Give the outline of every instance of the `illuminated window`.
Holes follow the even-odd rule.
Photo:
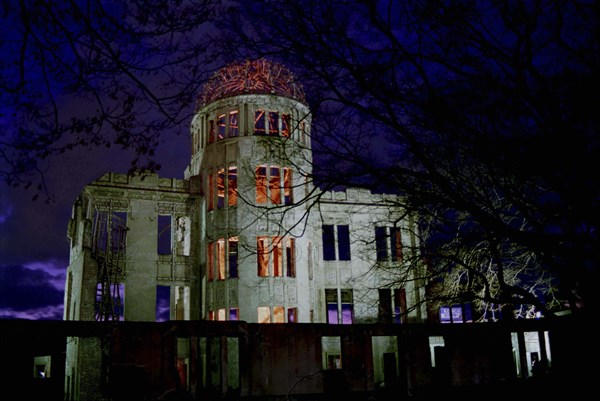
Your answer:
[[[229,137],[236,137],[239,135],[238,116],[238,112],[237,110],[235,111],[231,111],[229,114]]]
[[[230,237],[228,240],[221,238],[216,241],[208,243],[207,256],[207,280],[210,281],[214,280],[215,272],[219,281],[227,279],[227,272],[229,272],[229,278],[238,278],[238,237]],[[226,251],[226,244],[228,248]]]
[[[258,323],[269,323],[271,322],[270,313],[270,308],[268,307],[258,307]]]
[[[290,123],[291,119],[289,114],[282,114],[281,125],[281,135],[285,137],[289,137],[290,135]]]
[[[256,204],[265,204],[267,201],[267,183],[266,166],[260,166],[256,168]]]
[[[280,306],[275,306],[277,307],[273,307],[273,322],[276,323],[285,323],[285,308]]]
[[[292,238],[288,238],[286,242],[286,252],[285,256],[286,260],[286,277],[295,277],[295,240]]]
[[[217,312],[217,320],[220,321],[225,321],[226,319],[226,309],[219,309]]]
[[[224,168],[222,168],[218,170],[217,175],[217,207],[218,209],[222,209],[224,207],[225,203],[225,172]]]
[[[277,112],[270,111],[268,114],[269,128],[269,135],[272,136],[278,136],[279,134],[279,126],[278,128],[279,117]]]
[[[402,260],[402,245],[400,228],[396,227],[375,227],[376,256],[378,261],[390,261],[396,262]]]
[[[327,323],[332,324],[353,324],[353,297],[351,289],[341,289],[340,292],[341,297],[339,299],[337,289],[325,289],[326,306],[327,314]]]
[[[210,310],[209,312],[208,310],[208,320],[215,320],[215,315],[214,311]]]
[[[323,252],[323,258],[327,261],[336,260],[336,231],[333,225],[323,225],[322,228]],[[351,260],[350,255],[350,250],[349,225],[337,225],[337,260]]]
[[[236,206],[237,202],[237,170],[236,166],[229,166],[228,173],[228,206]]]
[[[221,140],[225,138],[226,132],[226,115],[224,114],[219,114],[217,120],[217,136],[218,134],[217,140]]]
[[[239,308],[230,308],[229,311],[229,320],[235,321],[239,320]]]
[[[225,175],[226,173],[224,168],[219,168],[216,174],[210,173],[207,179],[208,192],[207,207],[208,211],[214,210],[215,205],[215,193],[216,195],[216,205],[218,209],[223,209],[225,205],[232,206],[237,206],[237,166],[229,166],[227,170],[227,178]],[[227,195],[227,200],[225,199]]]
[[[284,275],[288,277],[295,277],[295,242],[292,238],[288,238],[276,236],[275,237],[259,236],[257,239],[257,271],[259,277],[267,277],[271,275],[275,277],[283,277]],[[285,245],[285,253],[284,250],[284,243]]]
[[[226,276],[225,255],[225,238],[221,238],[216,242],[217,246],[217,262],[218,280],[224,280]]]
[[[254,125],[254,134],[257,135],[265,135],[265,111],[263,110],[256,110],[255,112]]]
[[[281,237],[274,237],[272,245],[273,261],[273,277],[283,277],[283,262],[282,241]]]
[[[284,204],[289,205],[293,203],[293,198],[292,175],[292,170],[289,168],[284,168],[284,182],[283,186],[284,194]]]
[[[440,321],[442,323],[472,323],[472,312],[470,303],[466,303],[464,304],[457,304],[450,306],[446,306],[440,307],[439,311]]]
[[[281,204],[281,194],[280,169],[277,167],[271,166],[270,171],[269,185],[270,199],[272,204]]]
[[[269,274],[269,237],[261,237],[263,236],[257,238],[257,255],[258,277],[267,277]]]
[[[283,195],[285,204],[293,204],[293,198],[292,194],[293,188],[292,172],[290,168],[281,168],[277,166],[272,166],[260,165],[255,169],[256,189],[256,204],[266,204],[268,200],[272,204],[278,205],[282,203],[282,193]],[[283,192],[282,189],[282,177],[283,179]],[[283,178],[281,174],[283,169]]]

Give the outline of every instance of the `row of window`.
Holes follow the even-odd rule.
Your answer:
[[[349,225],[322,225],[323,260],[328,261],[338,260],[345,261],[351,260]],[[375,226],[375,240],[377,261],[387,261],[398,262],[402,261],[402,241],[400,228],[396,227],[391,227]]]
[[[203,120],[197,134],[193,136],[193,147],[194,151],[198,151],[201,146],[229,138],[237,138],[240,134],[240,113],[238,109],[234,109],[219,112],[214,118]],[[254,111],[253,126],[253,135],[260,135],[290,137],[292,130],[292,119],[290,114],[272,110],[258,109]],[[302,120],[297,122],[301,141],[306,144],[306,122]]]
[[[215,206],[219,209],[225,208],[226,203],[230,208],[237,205],[237,166],[229,166],[226,172],[225,168],[218,169],[216,173],[208,173],[208,192],[207,207],[208,211],[214,210]]]
[[[289,137],[291,130],[291,116],[287,113],[279,113],[278,111],[258,109],[254,111],[253,130],[254,135],[263,135]],[[231,110],[217,114],[216,119],[209,119],[206,123],[206,131],[209,132],[205,142],[209,144],[228,138],[234,138],[239,136],[239,131],[240,127],[239,123],[240,119],[238,110]],[[302,133],[305,131],[305,125],[303,121],[299,121],[299,126]],[[205,144],[204,137],[205,136],[201,135],[200,142]]]
[[[259,236],[257,239],[257,275],[260,277],[296,277],[295,251],[295,239],[287,237],[273,236]],[[221,280],[228,278],[238,278],[238,237],[231,237],[227,239],[221,238],[216,241],[209,242],[207,250],[207,280],[212,281],[216,279]]]
[[[291,168],[271,165],[259,165],[255,171],[256,193],[256,204],[262,205],[267,204],[278,205],[282,204],[289,205],[293,203],[293,187],[292,172]],[[212,172],[208,174],[208,181],[207,185],[208,189],[207,209],[212,212],[215,208],[222,209],[226,206],[233,207],[237,205],[238,192],[237,183],[237,166],[230,166],[226,169],[222,168],[217,169],[216,173]]]
[[[296,273],[295,254],[295,241],[292,237],[268,236],[258,236],[257,241],[257,276],[262,277],[295,277]],[[238,247],[238,237],[232,237],[227,240],[224,238],[208,243],[208,267],[207,278],[210,282],[216,278],[220,280],[238,277],[237,251]],[[323,245],[323,259],[327,261],[338,260],[351,261],[349,229],[349,225],[322,225]],[[399,227],[375,227],[377,261],[402,261],[402,245]]]
[[[326,322],[329,324],[353,324],[354,318],[353,289],[325,289],[326,311]],[[407,311],[406,294],[404,288],[396,289],[379,289],[379,321],[385,323],[404,323]],[[266,306],[262,306],[258,308],[258,323],[293,323],[297,322],[297,308],[287,308],[287,313],[285,308],[281,306],[270,307]],[[221,321],[230,320],[238,320],[239,316],[239,308],[230,308],[227,316],[227,309],[220,309],[216,311],[209,311],[209,320],[217,320]]]
[[[297,323],[297,308],[287,308],[287,314],[286,312],[286,308],[282,306],[276,306],[272,307],[266,306],[258,307],[257,312],[257,319],[258,323]],[[223,308],[216,310],[212,310],[208,312],[208,320],[224,321],[229,320],[239,320],[239,308],[231,308],[227,309]]]

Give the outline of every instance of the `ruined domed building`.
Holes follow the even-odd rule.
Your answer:
[[[412,220],[400,217],[405,211],[390,209],[392,195],[373,194],[366,190],[349,188],[344,191],[324,192],[312,185],[311,115],[301,87],[287,68],[263,59],[227,66],[208,81],[200,94],[191,126],[191,159],[182,179],[164,178],[154,174],[125,175],[109,172],[85,187],[75,202],[68,232],[72,247],[66,286],[64,320],[99,321],[114,320],[148,322],[171,320],[204,321],[244,321],[250,323],[302,323],[341,324],[425,321],[424,289],[408,276],[400,285],[393,269],[403,269],[403,254],[418,249]],[[79,337],[67,343],[66,393],[75,400],[94,390],[90,378],[103,368],[100,339]],[[337,344],[323,344],[331,349],[329,363],[339,363],[335,357]]]

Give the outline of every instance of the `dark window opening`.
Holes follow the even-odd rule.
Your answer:
[[[159,255],[168,255],[172,253],[172,249],[171,216],[165,215],[158,215],[158,228],[157,247],[157,251]]]
[[[269,123],[269,135],[272,136],[278,136],[279,134],[279,126],[278,128],[279,117],[277,112],[272,112],[272,111],[268,113]]]
[[[322,233],[323,249],[323,256],[324,260],[329,261],[336,260],[335,246],[334,225],[323,225],[322,229],[323,229]]]
[[[239,134],[238,112],[237,110],[229,113],[229,137],[237,137]]]
[[[338,225],[337,228],[338,240],[338,244],[339,260],[351,260],[350,253],[350,248],[349,225]]]
[[[238,278],[238,241],[237,237],[230,237],[229,240],[229,253],[228,257],[229,265],[229,278]]]
[[[224,139],[226,134],[226,114],[222,114],[218,116],[217,121],[217,125],[218,129],[217,134],[218,132],[218,138],[216,139],[220,140]]]
[[[376,253],[377,261],[389,261],[398,262],[402,260],[402,245],[400,228],[396,227],[375,227],[375,235]]]
[[[228,206],[237,206],[237,170],[236,166],[230,166],[228,170]]]
[[[156,293],[155,316],[156,322],[162,322],[170,320],[170,310],[171,286],[160,286],[156,286]]]
[[[215,130],[214,121],[212,120],[208,121],[209,125],[208,132],[209,130],[208,143],[210,144],[215,142]]]
[[[378,321],[381,323],[387,323],[391,322],[392,318],[392,306],[391,289],[378,289],[379,294],[378,317]]]

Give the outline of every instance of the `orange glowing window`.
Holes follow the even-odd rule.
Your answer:
[[[257,257],[258,277],[267,277],[269,274],[269,255],[270,257],[269,248],[269,237],[262,236],[257,238]]]
[[[275,306],[277,307],[273,307],[273,322],[276,323],[285,323],[285,308],[280,306]]]
[[[267,170],[266,166],[260,166],[256,168],[256,204],[265,204],[267,201],[267,176],[266,172]]]
[[[272,243],[273,263],[273,277],[283,277],[283,266],[282,237],[273,237]]]
[[[222,168],[218,170],[217,175],[217,208],[221,209],[222,208],[224,207],[225,201],[225,170]]]
[[[270,308],[268,307],[258,307],[258,323],[269,323],[271,322],[270,315]]]
[[[284,202],[287,206],[293,203],[293,198],[292,175],[292,171],[291,169],[286,167],[286,168],[282,169],[284,170],[284,181],[283,185],[284,197]]]
[[[272,112],[272,111],[268,113],[269,129],[269,135],[272,136],[278,136],[279,134],[279,116],[277,112]]]
[[[295,277],[295,240],[292,238],[288,238],[286,242],[285,252],[286,268],[286,277]]]
[[[289,114],[282,114],[281,123],[281,135],[285,137],[289,137],[290,135],[290,124],[291,118]]]
[[[272,166],[270,169],[269,187],[270,195],[270,199],[272,204],[281,204],[281,193],[280,172],[280,168]]]
[[[276,236],[272,237],[264,236],[259,236],[257,239],[257,255],[258,277],[265,277],[271,276],[275,277],[295,277],[295,240],[291,238]]]
[[[222,114],[218,116],[217,121],[217,126],[218,128],[217,133],[218,135],[217,140],[221,140],[225,138],[226,132],[226,115]]]
[[[224,238],[221,238],[216,242],[217,246],[216,253],[217,258],[217,262],[218,280],[225,280],[225,269],[226,271],[225,262],[225,242]]]
[[[228,206],[236,206],[237,202],[237,170],[236,166],[229,166],[228,173]]]

